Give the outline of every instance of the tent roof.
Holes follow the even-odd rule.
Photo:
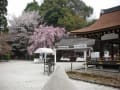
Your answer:
[[[51,54],[49,53],[54,54],[54,51],[50,48],[39,48],[33,53],[42,53]]]

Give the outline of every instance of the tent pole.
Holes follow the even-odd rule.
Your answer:
[[[54,49],[54,62],[55,66],[54,66],[56,70],[56,49]]]

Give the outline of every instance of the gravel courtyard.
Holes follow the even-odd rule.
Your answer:
[[[14,60],[7,62],[0,62],[0,90],[41,90],[41,89],[47,81],[49,78],[49,76],[43,74],[43,64],[35,64],[31,61],[21,61],[23,60],[19,61],[15,60],[13,61]],[[79,89],[80,90],[120,90],[115,88],[114,88],[101,85],[93,84],[81,81],[78,81],[72,80],[73,84],[75,84]]]

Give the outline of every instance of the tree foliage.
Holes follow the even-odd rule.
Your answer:
[[[24,10],[24,11],[28,12],[27,11],[29,12],[30,11],[39,11],[39,6],[38,2],[37,2],[34,0],[32,1],[34,2],[28,3],[28,4]]]
[[[95,23],[97,20],[98,19],[92,19],[94,20],[90,20],[90,21],[86,23],[86,27],[91,25]]]
[[[6,17],[7,13],[7,7],[8,3],[7,0],[0,0],[0,32],[2,30],[3,32],[6,28],[7,30],[7,21]]]
[[[86,18],[90,16],[92,14],[93,10],[92,8],[86,5],[83,1],[79,0],[44,0],[44,1],[40,7],[39,5],[39,12],[42,17],[43,17],[44,22],[48,25],[58,26],[62,26],[66,28],[66,30],[72,30],[80,28],[84,26],[86,22]],[[29,6],[29,8],[37,7],[37,5],[35,6],[31,4],[31,5],[28,4],[26,8]]]
[[[77,14],[78,15],[79,15],[85,19],[90,16],[93,12],[93,11],[92,7],[88,6],[81,0],[69,0],[71,1],[68,0],[68,5],[67,6],[73,10],[73,12]]]
[[[7,43],[8,39],[8,34],[1,34],[0,37],[0,56],[3,55],[9,54],[11,51],[11,46]]]
[[[40,6],[40,10],[41,14],[46,14],[48,11],[53,9],[56,8],[58,9],[59,7],[60,11],[63,9],[67,9],[67,11],[71,11],[71,13],[75,13],[73,14],[78,15],[80,16],[85,18],[83,19],[85,19],[90,16],[93,12],[93,9],[89,6],[88,6],[81,0],[59,0],[61,1],[57,0],[44,0],[43,4]]]
[[[53,48],[55,44],[55,42],[59,41],[64,35],[65,31],[65,29],[63,28],[58,27],[48,26],[41,25],[39,28],[35,29],[33,35],[32,34],[29,40],[29,44],[28,49],[29,54],[32,54],[36,49],[42,47],[40,48],[44,47]]]
[[[13,20],[10,21],[11,26],[9,30],[9,32],[11,35],[11,40],[10,40],[12,44],[11,43],[13,50],[14,54],[18,54],[16,56],[20,55],[24,56],[25,54],[26,52],[27,54],[27,48],[29,36],[33,33],[35,27],[36,28],[38,26],[41,20],[41,17],[40,17],[38,12],[34,11],[30,11],[32,12],[24,12],[21,16],[17,17],[14,17]]]
[[[32,11],[28,12],[23,12],[21,16],[17,17],[13,17],[12,21],[11,19],[10,22],[11,26],[11,30],[15,30],[12,32],[17,32],[15,31],[20,32],[31,32],[35,29],[33,28],[36,28],[41,21],[42,23],[42,21],[41,17],[37,11]]]
[[[58,25],[66,27],[66,28],[68,31],[71,30],[82,28],[85,24],[86,23],[85,20],[77,15],[73,15],[69,13],[65,13],[67,14],[62,18],[63,19],[59,18],[57,24],[58,22]]]
[[[49,25],[51,24],[55,26],[63,26],[67,29],[65,30],[70,30],[77,29],[83,27],[86,22],[86,18],[92,14],[92,8],[87,6],[83,1],[79,0],[60,0],[62,1],[56,0],[44,0],[44,2],[40,7],[40,14],[44,17],[44,21]],[[49,4],[50,3],[52,4]]]

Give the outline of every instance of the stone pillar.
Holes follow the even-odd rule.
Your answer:
[[[87,50],[84,50],[84,54],[85,66],[85,70],[87,70]]]

